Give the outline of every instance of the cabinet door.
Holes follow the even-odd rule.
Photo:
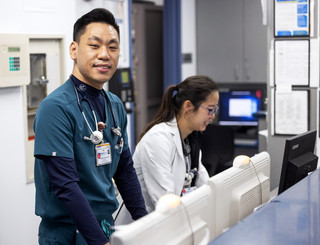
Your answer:
[[[267,70],[267,26],[262,26],[262,12],[261,5],[260,1],[254,0],[244,0],[244,49],[243,72],[245,81],[260,82],[266,82]]]
[[[60,68],[62,63],[60,51],[61,47],[62,39],[30,39],[29,49],[30,53],[30,84],[25,89],[27,118],[26,129],[27,134],[26,143],[26,159],[27,181],[28,183],[33,182],[34,178],[33,174],[34,166],[34,156],[33,158],[34,140],[35,137],[33,129],[33,125],[37,109],[41,101],[50,93],[60,85],[62,81]]]
[[[198,74],[208,75],[217,82],[234,81],[241,81],[243,76],[242,72],[243,48],[243,11],[242,0],[197,0],[197,66]]]
[[[267,52],[267,27],[262,25],[262,13],[260,1],[254,0],[225,0],[221,1],[215,0],[197,0],[197,53],[198,73],[208,75],[218,82],[266,82]]]

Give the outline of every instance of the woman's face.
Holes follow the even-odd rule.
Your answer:
[[[216,92],[211,93],[204,102],[202,102],[198,109],[190,114],[189,119],[189,126],[192,131],[204,131],[209,123],[215,118],[215,114],[212,110],[216,108],[217,108],[219,100],[219,95],[218,91],[214,91]]]

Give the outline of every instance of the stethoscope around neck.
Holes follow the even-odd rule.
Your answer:
[[[91,133],[90,137],[84,136],[83,140],[89,140],[94,144],[98,144],[102,142],[103,140],[103,136],[102,132],[98,130],[98,124],[94,108],[90,100],[83,94],[71,79],[72,84],[74,88],[77,99],[77,102],[82,115]],[[112,108],[111,103],[105,91],[102,88],[102,91],[106,99],[111,111],[113,120],[115,127],[111,127],[111,131],[120,138],[121,138],[122,134],[121,133],[121,129],[117,124],[113,109]],[[82,101],[86,101],[89,105],[93,115],[95,123],[96,129],[95,128],[94,132],[89,123],[82,107],[81,104]],[[81,100],[79,96],[79,95],[79,91],[82,96]]]

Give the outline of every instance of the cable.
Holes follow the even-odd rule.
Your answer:
[[[181,204],[186,213],[187,219],[190,229],[192,233],[192,244],[196,244],[195,243],[194,230],[193,232],[191,221],[189,216],[188,211],[184,204],[183,203],[182,201]]]
[[[114,223],[115,222],[124,204],[124,201],[123,201],[114,219]]]
[[[255,167],[250,157],[250,162],[253,167],[254,170],[258,180],[260,187],[260,196],[261,206],[262,204],[263,199],[262,196],[262,185],[257,172]]]

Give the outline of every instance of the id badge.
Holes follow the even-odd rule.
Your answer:
[[[109,143],[104,143],[95,146],[96,156],[96,166],[101,166],[109,164],[112,162],[111,153],[111,147]]]
[[[188,187],[183,189],[182,192],[182,196],[184,196],[190,193],[195,190],[196,190],[197,187],[193,186],[195,187]]]

